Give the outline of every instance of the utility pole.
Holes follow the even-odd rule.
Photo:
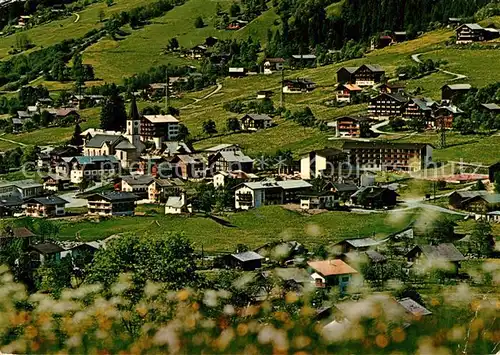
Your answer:
[[[284,68],[282,68],[281,73],[281,79],[280,96],[280,106],[283,111],[285,107],[284,96],[284,91],[283,93],[284,87]]]
[[[169,93],[170,95],[169,86],[169,78],[168,69],[166,69],[166,82],[165,95],[166,93],[165,100],[165,109],[167,112],[168,114],[169,106]]]

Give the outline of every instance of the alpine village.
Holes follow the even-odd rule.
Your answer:
[[[0,343],[0,354],[384,354],[500,354],[500,0],[0,0]]]

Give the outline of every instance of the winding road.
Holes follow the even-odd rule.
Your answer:
[[[218,83],[217,82],[217,87],[215,90],[203,97],[198,99],[194,99],[194,102],[190,104],[184,106],[179,109],[185,109],[190,107],[195,104],[199,102],[207,99],[219,92],[222,88],[222,84]]]
[[[463,79],[466,79],[467,77],[468,76],[456,73],[454,73],[446,70],[440,69],[442,68],[437,68],[437,70],[446,74],[453,76],[455,76],[455,78],[450,81],[454,81]],[[425,53],[419,53],[411,55],[411,59],[415,62],[421,64],[422,62],[422,60],[420,58],[421,55]]]

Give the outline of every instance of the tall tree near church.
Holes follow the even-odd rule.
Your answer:
[[[110,130],[121,131],[125,128],[127,116],[123,98],[119,94],[117,90],[112,90],[111,94],[106,100],[101,110],[100,125],[102,129],[106,130]]]

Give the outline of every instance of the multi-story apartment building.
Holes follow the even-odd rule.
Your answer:
[[[179,120],[171,115],[145,115],[141,117],[140,134],[142,141],[154,141],[156,148],[160,149],[164,141],[171,141],[177,139],[179,132]]]
[[[406,97],[398,93],[382,93],[371,100],[368,108],[369,116],[373,118],[387,118],[401,116],[403,106],[408,100]]]

